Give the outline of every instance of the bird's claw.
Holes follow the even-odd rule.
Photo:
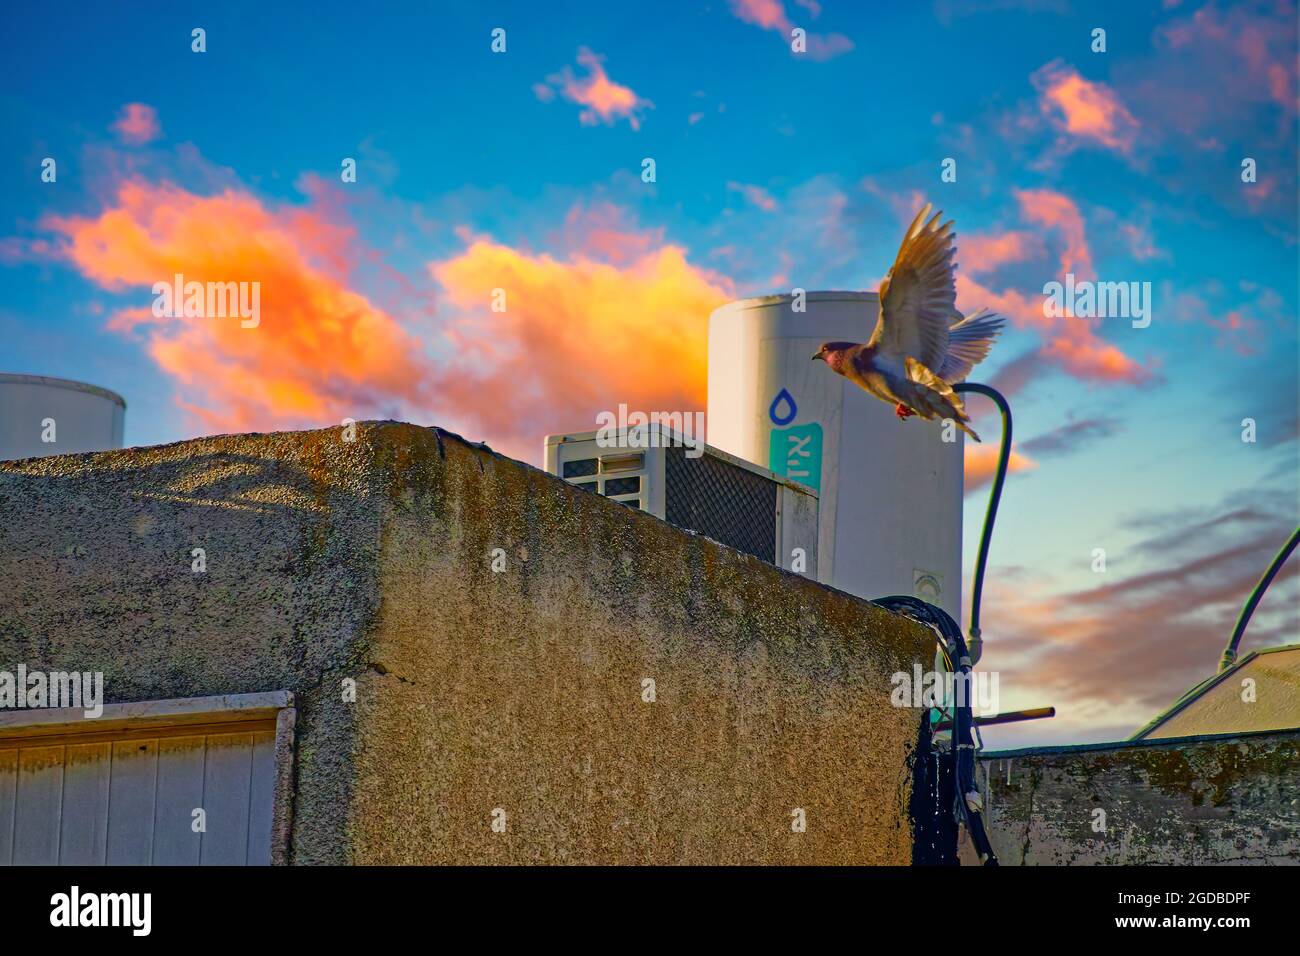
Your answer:
[[[904,421],[915,414],[917,414],[905,405],[900,403],[896,405],[895,413],[900,421]]]

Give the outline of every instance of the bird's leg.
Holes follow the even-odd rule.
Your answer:
[[[917,414],[905,405],[900,403],[896,405],[895,413],[900,421],[905,421],[907,418]]]

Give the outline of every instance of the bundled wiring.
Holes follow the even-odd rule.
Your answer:
[[[957,819],[965,822],[981,861],[984,866],[997,866],[998,862],[987,836],[982,810],[982,799],[975,781],[975,756],[976,752],[975,727],[970,703],[972,698],[972,661],[959,625],[942,609],[912,596],[896,595],[874,599],[873,603],[914,620],[934,630],[947,657],[954,663],[954,700],[951,714],[953,759],[957,787],[954,812]]]
[[[982,799],[975,780],[975,760],[980,744],[970,704],[972,697],[972,667],[982,653],[982,634],[980,624],[983,586],[992,534],[1008,466],[1012,440],[1012,416],[1006,399],[996,389],[982,384],[963,382],[954,386],[954,391],[980,393],[995,402],[1001,414],[1002,430],[998,461],[982,530],[972,586],[969,647],[958,623],[942,609],[914,597],[898,595],[875,599],[873,603],[917,621],[935,631],[939,638],[939,644],[954,674],[955,692],[951,715],[951,737],[956,786],[954,813],[957,820],[965,822],[983,866],[999,866],[984,824]]]

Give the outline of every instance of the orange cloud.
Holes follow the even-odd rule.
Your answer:
[[[740,20],[780,34],[787,44],[791,42],[791,31],[795,26],[787,16],[782,0],[730,0],[731,11]],[[854,44],[848,37],[835,33],[822,35],[809,32],[806,36],[806,55],[815,60],[828,60],[854,49]],[[800,6],[804,6],[815,19],[820,13],[820,6],[810,0],[796,0]]]
[[[1103,83],[1090,81],[1082,77],[1075,68],[1065,65],[1058,59],[1043,66],[1031,76],[1031,81],[1039,93],[1039,108],[1057,130],[1066,136],[1093,142],[1126,155],[1132,154],[1139,124],[1110,87]]]
[[[95,216],[45,217],[41,226],[55,235],[50,250],[107,291],[140,293],[138,304],[119,308],[107,321],[114,332],[143,335],[149,354],[178,385],[177,403],[211,431],[239,431],[318,427],[351,418],[398,417],[474,430],[507,453],[537,462],[544,433],[593,426],[597,412],[624,403],[649,411],[695,411],[706,406],[707,319],[712,310],[736,295],[729,279],[689,263],[684,248],[663,242],[661,230],[632,230],[622,210],[609,204],[575,210],[566,220],[561,243],[573,249],[565,259],[533,254],[463,231],[465,251],[428,267],[445,292],[440,302],[441,332],[453,349],[445,360],[428,356],[425,343],[391,314],[349,286],[349,265],[358,260],[355,232],[312,208],[272,208],[236,189],[205,198],[171,185],[129,181],[120,185],[108,208]],[[171,283],[177,273],[187,282],[259,282],[262,317],[256,328],[243,328],[239,318],[152,314],[154,283]],[[504,312],[491,310],[496,289],[504,290]]]
[[[735,296],[729,280],[689,263],[684,248],[669,244],[647,248],[622,268],[577,251],[563,261],[546,254],[535,255],[479,238],[457,256],[430,264],[430,271],[446,292],[443,300],[457,315],[449,332],[459,351],[441,388],[444,399],[465,412],[508,453],[537,461],[544,433],[594,428],[596,413],[627,402],[631,408],[649,411],[694,411],[706,407],[707,319],[712,310]],[[504,291],[504,311],[491,310],[495,288]]]
[[[122,109],[116,121],[112,124],[111,128],[123,142],[134,145],[143,145],[161,136],[161,129],[156,110],[148,105],[140,103],[128,103]]]
[[[996,473],[999,454],[999,447],[992,439],[980,444],[969,442],[965,444],[964,461],[964,493],[968,494],[991,482]],[[1018,452],[1013,444],[1008,460],[1008,475],[1037,468],[1037,463]]]
[[[1055,361],[1076,377],[1101,381],[1139,383],[1149,378],[1149,373],[1116,347],[1097,339],[1094,333],[1085,326],[1085,331],[1072,335],[1067,331],[1049,338],[1043,345],[1042,355]],[[1077,323],[1077,318],[1068,320]]]
[[[260,282],[261,319],[257,328],[242,328],[238,317],[154,316],[149,305],[119,310],[108,326],[123,333],[139,326],[147,328],[149,354],[182,388],[177,402],[213,430],[249,430],[323,425],[425,403],[433,381],[420,341],[405,331],[395,319],[352,290],[335,270],[353,234],[307,211],[272,212],[250,195],[233,191],[203,198],[173,186],[126,182],[119,187],[113,206],[96,217],[46,217],[42,225],[62,238],[58,252],[101,287],[115,291],[140,288],[142,301],[152,303],[152,286],[181,274],[186,282]]]
[[[550,102],[556,90],[566,99],[585,107],[578,115],[582,125],[596,125],[599,121],[611,126],[619,118],[626,119],[634,130],[640,130],[641,113],[655,105],[649,100],[641,97],[630,88],[610,79],[603,66],[603,58],[585,47],[578,50],[577,62],[587,70],[587,76],[578,78],[569,67],[547,78],[547,84],[534,84],[533,91],[540,101]]]

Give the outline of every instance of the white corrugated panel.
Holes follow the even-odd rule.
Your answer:
[[[75,734],[55,739],[35,737],[0,740],[0,865],[269,865],[271,858],[275,732],[273,722],[259,721],[223,725],[208,732],[194,726],[99,735],[83,743]],[[205,829],[195,832],[195,809],[206,812]]]

